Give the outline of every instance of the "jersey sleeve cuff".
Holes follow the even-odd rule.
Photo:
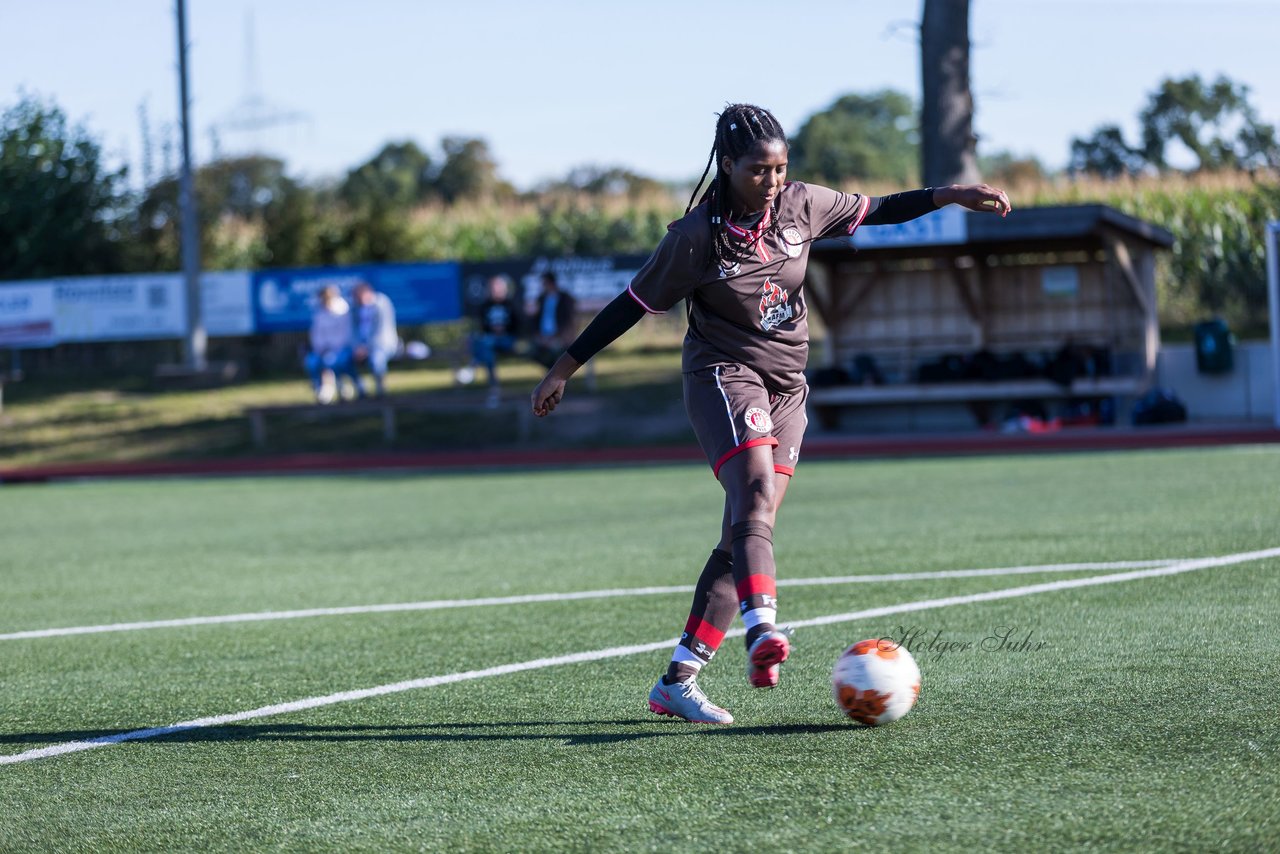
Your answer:
[[[869,211],[871,203],[871,197],[866,195],[862,195],[860,209],[855,217],[847,228],[847,235],[851,236],[862,223]]]
[[[666,311],[661,311],[653,308],[649,305],[635,293],[634,289],[629,285],[627,289],[627,293],[647,314],[662,314]]]

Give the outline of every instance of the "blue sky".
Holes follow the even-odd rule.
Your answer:
[[[652,0],[648,3],[487,0],[443,3],[432,0],[188,0],[197,158],[210,157],[209,124],[228,118],[246,94],[246,33],[252,17],[259,94],[285,110],[306,114],[306,122],[261,133],[255,141],[284,157],[293,173],[312,178],[336,175],[367,158],[387,140],[411,138],[430,148],[446,133],[487,138],[505,176],[523,188],[583,164],[617,164],[666,180],[697,176],[706,160],[716,110],[729,101],[748,100],[773,109],[789,131],[844,92],[895,88],[919,96],[919,72],[914,27],[921,3],[885,0],[705,3]],[[1266,120],[1280,125],[1280,3],[1273,0],[972,0],[973,78],[981,150],[1034,154],[1054,168],[1065,164],[1071,138],[1110,121],[1132,133],[1146,96],[1163,76],[1223,73],[1252,87],[1252,99]],[[51,98],[97,135],[113,158],[140,166],[139,106],[145,102],[153,129],[177,118],[173,0],[0,0],[0,105],[13,104],[21,90]],[[244,134],[222,133],[224,151],[253,144]]]

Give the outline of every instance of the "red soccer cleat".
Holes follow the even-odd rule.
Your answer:
[[[759,688],[772,688],[778,686],[780,675],[780,664],[788,658],[790,650],[788,638],[784,633],[775,630],[763,634],[752,643],[748,650],[747,676],[751,686]]]

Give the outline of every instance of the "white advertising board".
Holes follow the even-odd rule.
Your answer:
[[[218,271],[202,273],[200,278],[202,319],[207,333],[210,337],[247,335],[253,333],[252,274],[248,271]]]
[[[186,299],[180,275],[169,273],[70,278],[54,280],[54,331],[57,342],[125,340],[182,337],[185,333]]]
[[[52,283],[45,281],[0,283],[0,347],[42,347],[51,346],[55,343],[54,324],[54,289]]]

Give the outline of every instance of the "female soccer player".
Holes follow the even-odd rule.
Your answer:
[[[695,722],[730,723],[733,716],[707,699],[695,677],[716,652],[737,610],[747,628],[747,677],[754,687],[775,687],[789,651],[788,636],[777,630],[773,525],[798,460],[806,422],[807,313],[802,287],[812,240],[853,233],[860,225],[906,222],[947,204],[1007,215],[1011,208],[1007,194],[984,184],[921,189],[872,198],[787,180],[788,143],[780,124],[769,111],[749,104],[734,104],[719,115],[710,158],[683,217],[669,226],[666,236],[623,294],[606,306],[555,363],[531,395],[535,415],[548,415],[563,398],[566,381],[590,358],[637,323],[647,313],[661,313],[687,299],[688,325],[682,361],[685,406],[695,433],[726,496],[722,533],[697,582],[691,613],[667,671],[649,693],[651,711]],[[714,164],[717,172],[695,207],[694,199]]]

